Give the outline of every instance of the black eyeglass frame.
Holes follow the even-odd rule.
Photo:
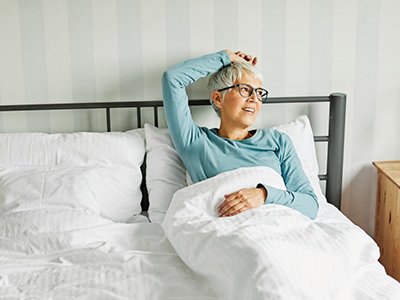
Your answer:
[[[249,96],[246,96],[242,95],[240,87],[239,90],[239,94],[243,97],[245,98],[250,97],[255,91],[257,99],[263,103],[267,102],[268,95],[268,91],[266,89],[262,88],[254,88],[248,84],[243,83],[239,83],[234,85],[220,89],[216,90],[219,92],[233,88],[244,86],[248,87],[252,90],[251,91]],[[260,90],[264,92],[265,92],[265,98],[261,98],[260,100],[258,93],[256,92]]]

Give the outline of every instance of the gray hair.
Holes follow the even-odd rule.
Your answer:
[[[210,93],[215,90],[221,89],[226,87],[231,86],[236,82],[241,80],[244,75],[252,76],[259,81],[263,81],[263,77],[261,73],[251,64],[247,62],[243,61],[238,61],[226,66],[211,75],[208,82],[208,88]],[[214,103],[210,96],[210,102],[217,115],[220,116],[220,110]],[[222,91],[221,94],[224,95],[228,91]]]

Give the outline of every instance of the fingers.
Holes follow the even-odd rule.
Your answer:
[[[247,209],[248,209],[245,202],[240,202],[235,205],[222,214],[221,213],[221,217],[223,217],[232,216],[244,211]]]
[[[234,62],[242,60],[246,61],[250,63],[255,66],[257,63],[257,57],[254,57],[244,52],[240,51],[233,52],[232,50],[227,49],[225,50],[230,58],[231,61]]]
[[[238,200],[240,201],[232,201],[227,203],[218,213],[219,217],[226,217],[235,215],[249,209],[249,208],[246,201],[243,201],[243,199]]]
[[[246,61],[250,63],[255,66],[257,63],[257,57],[254,57],[241,51],[238,51],[234,53]]]
[[[224,201],[218,206],[218,215],[221,217],[233,216],[250,208],[249,204],[247,200],[243,195],[244,191],[242,189],[238,191],[230,194],[226,194],[225,197]]]
[[[218,212],[219,216],[225,215],[224,214],[231,209],[236,206],[240,203],[242,199],[240,198],[236,198],[235,195],[231,195],[230,197],[226,198],[225,199],[220,205],[218,208]]]
[[[236,53],[235,51],[235,54],[247,61],[249,61],[253,59],[253,57],[252,56],[241,51],[237,51]]]
[[[218,208],[218,215],[221,217],[234,215],[249,209],[258,207],[264,204],[266,196],[266,192],[265,189],[257,188],[245,188],[238,191],[228,194],[224,194],[224,201],[218,205],[217,210]]]

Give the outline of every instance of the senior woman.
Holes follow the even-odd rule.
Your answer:
[[[241,189],[225,196],[218,208],[218,213],[220,217],[232,216],[252,208],[270,204],[281,204],[296,210],[313,219],[317,216],[318,204],[317,198],[303,170],[299,159],[289,137],[274,129],[263,129],[251,130],[263,103],[267,100],[268,93],[262,86],[263,77],[256,68],[257,58],[242,52],[234,52],[230,50],[224,50],[219,52],[188,60],[166,71],[162,76],[163,95],[166,119],[173,143],[193,182],[198,182],[224,172],[242,167],[267,166],[281,174],[288,190],[280,190],[267,185],[260,184],[251,188]],[[186,87],[199,79],[211,75],[209,80],[210,98],[212,104],[220,119],[219,128],[207,128],[196,125],[191,116],[186,91]]]

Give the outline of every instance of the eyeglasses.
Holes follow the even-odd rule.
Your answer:
[[[254,91],[256,95],[258,100],[264,103],[267,101],[268,92],[266,89],[262,88],[253,88],[251,85],[239,83],[232,86],[227,87],[220,89],[216,90],[219,92],[229,89],[234,88],[238,88],[239,92],[239,93],[242,97],[246,98],[250,97]]]

